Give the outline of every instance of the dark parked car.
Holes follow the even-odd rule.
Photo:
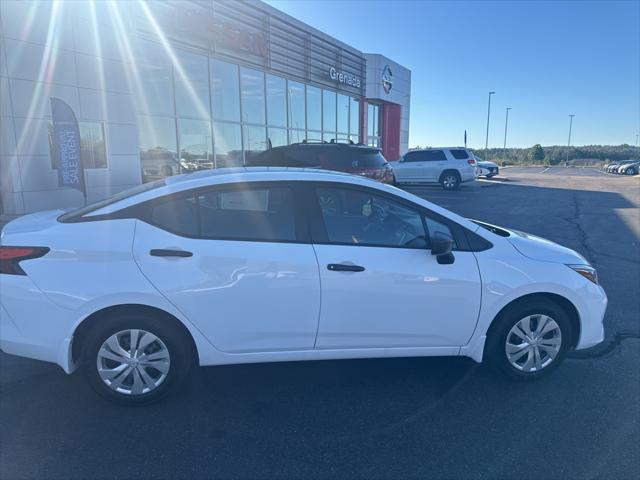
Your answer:
[[[269,166],[315,168],[349,173],[374,179],[384,183],[393,183],[393,171],[379,149],[360,144],[328,142],[304,142],[283,146],[275,147],[251,157],[247,162],[247,166]]]

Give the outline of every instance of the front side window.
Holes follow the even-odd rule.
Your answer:
[[[420,212],[388,198],[371,192],[342,188],[329,187],[316,189],[318,200],[327,235],[327,240],[331,243],[350,245],[355,245],[410,248],[427,248],[428,242]]]
[[[180,235],[195,236],[199,234],[197,199],[193,196],[186,196],[188,197],[173,198],[162,201],[154,205],[151,211],[151,222],[159,227]]]
[[[409,152],[403,157],[403,161],[408,163],[415,162],[420,162],[425,161],[424,151],[415,151],[413,152]]]
[[[454,244],[453,248],[455,249],[457,246],[455,242],[455,237],[449,227],[441,222],[428,217],[426,217],[425,220],[429,236],[429,238],[433,238],[436,233],[442,233],[448,236],[454,240]]]

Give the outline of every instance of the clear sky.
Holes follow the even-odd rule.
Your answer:
[[[267,0],[271,5],[362,51],[385,55],[412,70],[410,145],[459,145],[463,143],[463,131],[467,129],[469,147],[484,147],[488,91],[493,90],[489,139],[489,146],[502,147],[504,136],[505,108],[510,106],[508,146],[529,147],[534,144],[563,145],[567,143],[570,112],[574,114],[572,145],[635,143],[640,129],[640,0],[606,1],[505,1],[283,0]]]

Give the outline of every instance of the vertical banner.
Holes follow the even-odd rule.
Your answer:
[[[58,185],[62,187],[70,187],[81,191],[86,199],[86,192],[84,170],[81,155],[80,133],[76,117],[71,107],[65,102],[60,99],[51,97],[51,103],[53,126],[54,160],[58,173]]]

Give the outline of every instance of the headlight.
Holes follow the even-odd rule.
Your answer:
[[[588,265],[566,265],[570,268],[595,284],[598,284],[598,277],[596,269]]]

